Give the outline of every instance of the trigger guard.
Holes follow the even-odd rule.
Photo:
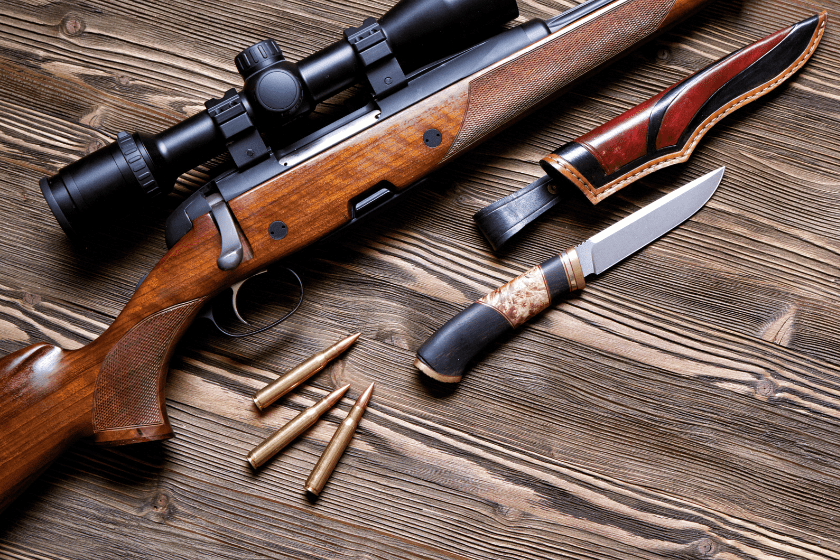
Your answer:
[[[287,319],[297,311],[303,301],[304,293],[304,286],[302,281],[298,275],[291,269],[286,267],[280,267],[292,275],[298,284],[300,294],[298,300],[292,309],[280,318],[272,323],[249,332],[241,333],[233,333],[228,331],[218,324],[213,312],[214,303],[215,299],[200,312],[197,318],[206,319],[221,333],[231,338],[242,338],[258,334],[266,331],[275,327]],[[244,324],[249,324],[240,315],[236,306],[236,300],[239,289],[244,283],[258,275],[268,272],[267,270],[263,270],[242,281],[238,282],[231,287],[233,292],[232,297],[232,306],[236,317]]]
[[[232,285],[230,288],[232,292],[231,305],[236,317],[242,324],[249,325],[249,324],[241,315],[238,309],[237,301],[240,288],[247,282],[255,277],[268,272],[267,270],[263,270],[251,276]],[[302,291],[302,284],[301,289]]]

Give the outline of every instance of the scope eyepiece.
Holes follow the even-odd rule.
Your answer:
[[[141,152],[142,142],[125,133],[120,133],[116,142],[62,169],[53,178],[41,178],[40,185],[43,194],[60,225],[71,238],[78,237],[81,232],[77,232],[73,225],[83,223],[82,217],[92,213],[108,215],[109,205],[134,202],[147,197],[151,198],[167,190],[160,188],[150,167],[150,162]]]
[[[224,139],[211,117],[205,111],[178,124],[157,135],[119,133],[118,140],[62,168],[54,177],[40,179],[41,190],[51,210],[68,237],[77,240],[131,217],[141,205],[171,191],[178,176],[196,166],[222,153],[225,148]]]
[[[207,102],[208,109],[156,135],[119,133],[117,141],[65,167],[52,177],[40,179],[41,190],[56,219],[70,238],[79,239],[123,220],[141,204],[170,192],[179,175],[229,150],[237,167],[246,166],[270,153],[260,137],[260,126],[266,124],[276,128],[311,112],[318,103],[358,83],[368,82],[373,95],[378,98],[406,84],[405,74],[484,39],[506,22],[518,16],[516,0],[402,0],[377,21],[369,17],[360,28],[348,28],[343,39],[296,63],[288,62],[274,40],[264,40],[250,47],[236,57],[235,63],[246,84],[241,93],[231,90],[221,99]]]

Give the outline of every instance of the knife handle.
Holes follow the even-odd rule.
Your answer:
[[[454,383],[460,381],[467,366],[486,346],[503,335],[511,332],[548,307],[562,295],[581,290],[585,287],[585,279],[577,253],[573,248],[534,267],[508,283],[485,296],[455,316],[429,338],[418,350],[415,365],[426,376],[444,383]]]
[[[822,13],[769,36],[720,60],[620,116],[556,150],[541,160],[540,165],[554,178],[565,177],[580,188],[594,204],[625,186],[661,168],[686,161],[707,131],[725,116],[773,90],[799,70],[812,56],[824,32],[827,15]]]

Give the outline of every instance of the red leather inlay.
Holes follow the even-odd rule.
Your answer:
[[[655,103],[672,88],[665,91],[575,140],[579,144],[585,147],[599,162],[606,175],[612,174],[628,163],[646,155],[647,151],[647,137],[650,112]]]
[[[731,57],[709,69],[708,73],[701,82],[682,92],[672,103],[667,110],[658,134],[656,145],[657,150],[676,145],[691,121],[704,104],[717,90],[768,52],[779,43],[792,31],[790,27],[766,38],[746,48],[735,56]]]

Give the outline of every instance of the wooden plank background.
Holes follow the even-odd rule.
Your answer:
[[[168,378],[168,408],[177,437],[166,442],[111,449],[80,445],[63,457],[0,518],[0,559],[241,558],[473,559],[590,558],[840,559],[840,174],[840,45],[838,0],[722,0],[442,171],[431,185],[346,240],[301,255],[295,263],[308,285],[301,312],[276,330],[235,343],[196,327],[180,343]],[[157,132],[202,109],[203,102],[241,84],[231,60],[240,49],[273,36],[292,61],[334,42],[344,28],[385,12],[395,0],[214,0],[85,1],[3,0],[0,9],[0,347],[4,354],[40,340],[75,348],[95,338],[114,319],[138,281],[165,252],[162,229],[164,215],[209,176],[206,168],[187,175],[162,207],[113,236],[81,249],[68,243],[42,199],[37,181],[125,131]],[[551,149],[621,113],[719,57],[823,9],[829,10],[829,28],[815,57],[793,81],[717,125],[688,164],[661,171],[595,207],[575,193],[505,252],[494,256],[473,226],[472,213],[540,176],[536,161]],[[674,188],[723,164],[728,170],[719,191],[704,209],[683,226],[594,281],[582,295],[555,306],[487,354],[452,393],[440,394],[421,384],[411,362],[418,346],[451,315],[520,271],[583,239]],[[319,500],[307,501],[302,484],[350,403],[348,398],[266,468],[254,474],[243,458],[252,446],[339,383],[352,383],[352,399],[372,380],[378,388],[354,440]],[[356,330],[364,334],[352,351],[263,415],[248,404],[254,390],[319,349]],[[521,19],[549,16],[578,2],[565,0],[520,0]],[[347,98],[343,95],[320,110],[326,115]]]

